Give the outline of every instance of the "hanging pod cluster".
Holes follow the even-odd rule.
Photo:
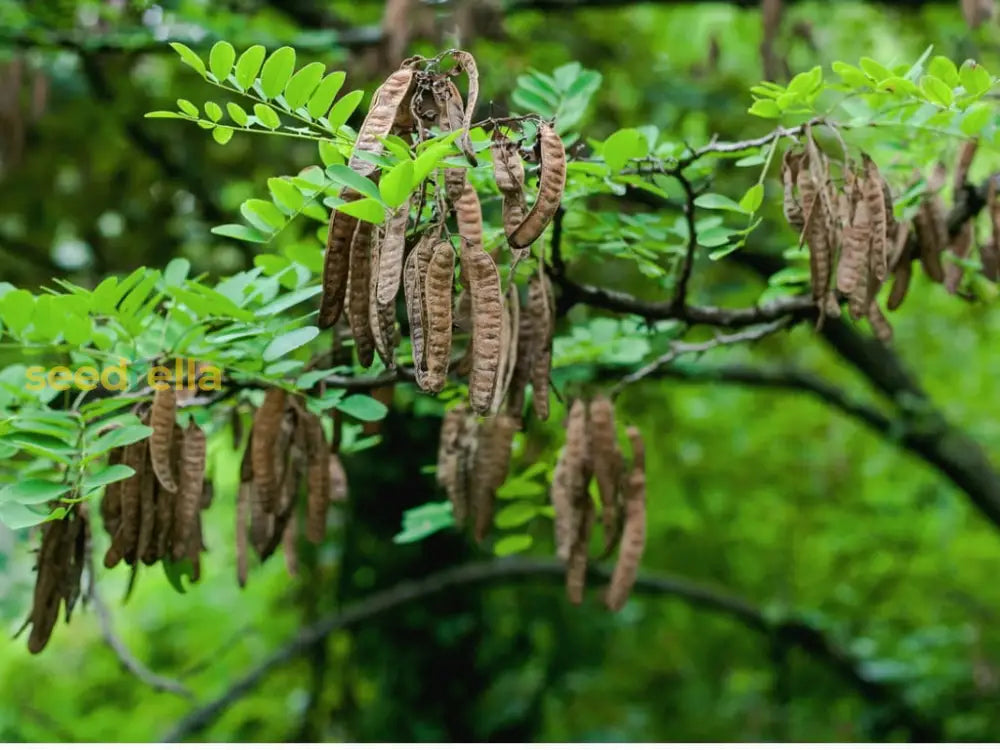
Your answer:
[[[177,391],[167,388],[155,392],[151,407],[142,414],[142,422],[151,426],[153,431],[149,438],[112,451],[109,458],[110,464],[124,464],[135,472],[132,476],[107,486],[99,508],[103,525],[112,540],[104,558],[104,566],[113,568],[123,561],[128,565],[153,565],[162,560],[174,561],[189,560],[192,567],[191,580],[197,580],[200,575],[200,554],[204,549],[202,533],[201,513],[211,502],[211,486],[205,482],[206,438],[202,429],[192,420],[184,429],[176,423]]]
[[[331,503],[346,500],[348,492],[346,475],[338,455],[326,438],[320,418],[306,409],[304,399],[273,387],[266,392],[263,402],[254,415],[252,430],[242,458],[236,514],[237,578],[241,587],[246,585],[249,568],[248,549],[252,547],[260,560],[267,560],[282,543],[289,572],[293,574],[297,571],[296,545],[299,537],[299,520],[295,506],[301,489],[305,487],[304,535],[312,543],[319,543],[325,538],[328,509]]]
[[[609,609],[618,610],[624,605],[633,586],[644,549],[646,528],[644,450],[641,435],[635,427],[629,426],[627,432],[632,449],[632,466],[627,468],[618,444],[614,409],[611,400],[599,395],[588,403],[579,398],[572,403],[567,418],[565,443],[556,465],[550,490],[551,501],[555,512],[555,540],[557,556],[567,563],[566,574],[567,597],[574,605],[582,602],[589,556],[590,535],[597,513],[589,488],[591,480],[595,479],[600,499],[600,519],[603,530],[604,546],[602,557],[607,556],[618,546],[618,555],[611,582],[605,594],[605,602]]]
[[[486,121],[483,128],[492,130],[490,147],[494,178],[503,197],[502,216],[512,266],[505,294],[497,264],[503,247],[484,248],[482,206],[466,167],[448,166],[425,178],[380,227],[334,209],[328,232],[319,320],[321,327],[335,326],[345,312],[359,362],[367,368],[377,354],[387,367],[394,366],[397,343],[397,297],[402,294],[417,386],[433,394],[444,389],[449,373],[468,378],[470,407],[477,415],[498,414],[514,382],[521,391],[510,408],[523,407],[523,388],[533,383],[535,412],[546,415],[553,307],[551,288],[542,271],[530,282],[524,311],[512,272],[551,221],[560,205],[566,178],[566,154],[560,137],[549,123],[531,116],[503,122]],[[418,146],[434,132],[460,132],[457,142],[471,168],[478,164],[469,134],[478,94],[478,71],[473,57],[464,51],[450,51],[455,67],[440,71],[440,59],[410,58],[378,88],[359,132],[349,167],[378,183],[382,172],[365,155],[381,155],[385,136],[396,136]],[[533,155],[540,162],[537,195],[529,208],[526,196],[522,148],[510,135],[528,121],[537,123]],[[468,339],[464,355],[453,362],[456,328]],[[452,79],[464,73],[468,82],[465,99]],[[353,188],[345,188],[339,197],[348,202],[361,197]],[[456,264],[460,288],[456,291]]]
[[[81,580],[90,543],[90,531],[86,502],[72,505],[64,518],[48,522],[41,527],[41,542],[37,557],[36,576],[31,611],[22,629],[31,625],[28,646],[30,653],[39,653],[46,646],[59,616],[60,606],[64,604],[65,622],[69,622],[76,602],[81,594]]]
[[[843,296],[853,319],[867,318],[875,334],[884,342],[892,339],[892,329],[876,298],[882,286],[892,274],[892,284],[885,306],[893,311],[903,303],[910,287],[914,263],[919,262],[927,276],[955,294],[963,277],[963,265],[945,258],[945,250],[960,261],[969,257],[974,239],[973,220],[966,221],[953,235],[949,230],[945,207],[939,193],[945,182],[945,169],[939,164],[928,184],[911,223],[895,219],[890,189],[874,161],[865,153],[859,166],[850,161],[842,165],[842,188],[838,190],[831,175],[830,162],[807,128],[804,147],[791,147],[783,156],[784,215],[791,226],[801,233],[800,243],[808,244],[812,295],[820,311],[820,319],[840,316],[838,292]],[[981,270],[991,281],[1000,278],[1000,205],[997,201],[994,180],[989,183],[988,201],[993,229],[990,241],[980,244]],[[965,181],[976,147],[975,141],[968,142],[961,151],[955,177],[955,196],[967,187]]]

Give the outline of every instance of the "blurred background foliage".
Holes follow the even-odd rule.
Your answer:
[[[1000,530],[979,515],[956,485],[912,454],[806,394],[671,379],[644,383],[619,399],[622,418],[640,425],[648,445],[650,528],[644,571],[675,574],[734,592],[773,619],[792,612],[824,633],[857,667],[866,689],[808,650],[788,648],[795,634],[764,634],[677,597],[640,595],[614,617],[592,599],[573,610],[553,579],[452,589],[332,635],[325,643],[277,669],[195,737],[206,740],[844,741],[906,737],[905,728],[886,722],[888,695],[901,697],[924,724],[951,740],[995,739],[1000,733],[1000,595],[992,575],[1000,557]],[[959,2],[788,2],[766,59],[760,8],[751,3],[501,0],[429,3],[321,0],[163,0],[0,0],[0,279],[35,290],[55,274],[92,287],[105,275],[185,256],[196,273],[225,274],[250,265],[252,249],[210,234],[209,227],[235,219],[240,202],[260,192],[265,178],[315,162],[313,144],[237,137],[224,149],[197,129],[142,118],[199,85],[164,43],[179,39],[204,53],[214,40],[296,46],[301,54],[348,71],[346,89],[373,89],[395,57],[461,44],[479,59],[484,105],[503,109],[519,75],[578,61],[604,78],[581,129],[585,137],[603,138],[618,128],[648,124],[693,144],[765,134],[769,125],[747,115],[748,89],[768,74],[780,80],[817,65],[868,55],[888,64],[915,60],[928,45],[958,61],[971,56],[1000,71],[1000,36],[995,20],[970,30]],[[91,608],[57,630],[45,653],[31,658],[20,640],[0,642],[0,740],[148,741],[158,739],[197,704],[220,694],[304,624],[392,584],[486,555],[450,530],[411,545],[393,545],[404,509],[440,498],[424,468],[433,463],[439,409],[399,394],[374,450],[346,457],[352,497],[324,547],[302,551],[302,572],[292,579],[276,558],[253,571],[246,591],[236,588],[232,525],[238,459],[224,430],[212,440],[210,464],[217,498],[208,513],[203,581],[178,595],[157,570],[143,570],[126,605],[119,602],[129,581],[121,568],[100,577],[117,637],[153,671],[183,682],[196,699],[156,691],[122,668]],[[997,388],[1000,354],[991,344],[1000,319],[995,307],[967,304],[918,278],[913,302],[893,317],[897,349],[940,409],[1000,463]],[[826,376],[853,397],[879,398],[805,326],[785,337],[709,359],[796,366]],[[0,529],[0,611],[12,634],[28,609],[32,580],[29,536]],[[771,190],[754,250],[781,250],[793,242]],[[761,283],[743,271],[705,265],[698,277],[752,299]],[[547,425],[534,426],[520,455],[552,458],[561,430],[559,409]],[[738,198],[748,186],[745,172],[719,172],[712,190]],[[913,153],[913,169],[955,152],[956,143],[941,143],[934,153]],[[973,177],[984,178],[991,165],[983,159]]]

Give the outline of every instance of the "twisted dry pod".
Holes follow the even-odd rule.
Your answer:
[[[308,460],[307,479],[308,488],[306,522],[306,538],[314,544],[319,544],[325,538],[328,507],[332,499],[329,449],[319,417],[309,412],[303,412],[302,417],[305,421],[307,440],[307,456]]]
[[[382,141],[389,133],[396,119],[398,111],[411,89],[414,78],[414,71],[408,67],[403,67],[392,73],[374,94],[370,108],[358,132],[353,154],[349,162],[349,167],[363,176],[370,176],[378,168],[375,164],[361,157],[360,153],[381,154],[384,148]]]
[[[523,165],[516,144],[506,136],[498,128],[493,131],[491,139],[491,154],[493,165],[494,180],[500,192],[505,195],[510,194],[519,195],[523,193],[525,174]]]
[[[437,461],[436,478],[438,485],[444,489],[452,507],[452,512],[457,526],[462,527],[468,518],[470,506],[469,498],[464,483],[460,483],[461,437],[466,425],[468,411],[465,406],[460,405],[445,412],[441,426]]]
[[[887,206],[885,184],[875,162],[867,154],[863,154],[864,177],[861,189],[864,202],[869,212],[871,233],[871,272],[880,285],[888,277],[889,219],[892,213],[891,206]]]
[[[377,280],[377,301],[380,306],[392,305],[398,293],[402,274],[407,222],[409,217],[410,199],[408,198],[394,213],[387,222],[380,245]]]
[[[426,364],[424,347],[425,315],[423,308],[423,279],[420,274],[417,260],[424,247],[429,247],[433,252],[434,243],[425,235],[408,255],[404,264],[403,275],[404,296],[410,334],[412,356],[416,383],[422,389],[426,389]]]
[[[454,83],[449,78],[439,78],[432,86],[432,92],[438,108],[438,124],[444,131],[455,131],[460,130],[464,127],[465,113],[461,95]],[[459,199],[466,185],[466,174],[464,168],[449,167],[444,169],[445,177],[446,194],[449,200],[454,201]],[[468,138],[464,133],[462,138]]]
[[[503,310],[503,299],[501,294],[499,274],[494,262],[481,247],[474,247],[462,239],[461,263],[468,277],[472,308],[473,327],[472,342],[473,352],[472,367],[469,377],[469,390],[470,402],[474,411],[479,414],[485,414],[490,409],[497,380],[502,340]]]
[[[509,246],[516,249],[528,247],[539,237],[555,215],[560,205],[565,186],[566,172],[566,153],[561,139],[552,126],[544,122],[539,128],[538,134],[541,159],[541,167],[538,192],[535,202],[522,222],[508,237]]]
[[[619,488],[624,464],[624,460],[618,445],[615,427],[614,407],[610,399],[604,395],[594,398],[589,405],[588,431],[590,444],[590,454],[600,497],[602,513],[601,519],[604,532],[605,555],[611,550],[617,541],[619,530]]]
[[[912,276],[912,256],[908,247],[904,249],[903,254],[895,266],[893,282],[887,302],[887,306],[890,311],[898,309],[904,300],[909,289]]]
[[[646,530],[645,475],[644,448],[642,438],[637,428],[631,426],[626,430],[632,447],[633,457],[632,467],[624,483],[625,509],[626,516],[619,553],[605,599],[607,607],[614,612],[623,607],[635,582],[645,545]]]
[[[161,485],[169,492],[176,492],[178,488],[177,482],[171,468],[170,451],[177,406],[176,391],[168,387],[154,392],[150,420],[153,431],[149,439],[150,458],[153,470]]]
[[[589,542],[595,515],[594,508],[589,495],[585,495],[577,513],[578,523],[568,558],[566,572],[566,588],[568,601],[576,606],[582,603],[587,571]]]
[[[424,334],[426,341],[426,373],[423,389],[436,394],[444,387],[451,355],[452,341],[452,290],[454,278],[454,249],[449,240],[440,240],[435,245],[428,265],[423,296],[426,308],[426,327]]]
[[[532,405],[535,413],[541,421],[547,420],[549,413],[549,383],[551,367],[552,345],[555,326],[555,307],[551,283],[540,263],[537,275],[533,276],[529,284],[529,295],[528,306],[538,325],[537,338],[534,343],[535,347],[531,368],[531,380],[533,392]]]
[[[364,367],[369,367],[374,362],[375,342],[370,328],[369,305],[371,262],[371,249],[374,230],[374,225],[368,222],[359,221],[351,244],[350,257],[350,266],[348,284],[348,317],[359,362]]]
[[[394,302],[384,305],[378,304],[377,296],[378,274],[374,272],[369,281],[369,296],[368,303],[369,327],[374,347],[380,358],[387,367],[392,367],[394,362],[395,346],[395,306]],[[372,245],[371,254],[371,264],[378,271],[383,245],[383,228],[377,228],[375,240]]]
[[[503,312],[503,325],[501,339],[501,355],[498,367],[498,377],[491,406],[490,413],[498,413],[509,391],[512,384],[517,363],[518,338],[520,322],[520,299],[518,290],[515,284],[511,283],[505,296],[505,302]],[[520,415],[515,410],[507,413]]]
[[[279,480],[274,467],[274,453],[282,428],[286,404],[286,392],[279,388],[271,388],[266,392],[264,400],[254,417],[250,443],[247,450],[251,452],[251,459],[253,482],[256,488],[257,501],[262,512],[266,514],[275,512],[278,504]]]
[[[120,524],[104,559],[105,568],[113,568],[123,559],[129,564],[134,564],[138,540],[141,510],[140,490],[142,481],[147,465],[147,441],[140,441],[124,447],[123,463],[133,469],[136,473],[122,481],[121,494],[121,511]]]
[[[323,270],[322,293],[318,321],[320,328],[329,328],[336,324],[343,311],[349,272],[351,243],[359,221],[354,217],[334,210],[331,215],[327,239]],[[359,193],[350,188],[343,188],[339,197],[347,203],[361,198]]]
[[[797,184],[802,201],[804,216],[802,240],[808,244],[810,260],[810,275],[813,299],[821,312],[817,324],[821,325],[826,315],[834,317],[840,313],[834,297],[831,301],[830,283],[834,249],[831,239],[831,229],[835,218],[828,191],[829,169],[827,162],[813,140],[810,132],[807,142],[807,150],[797,175]]]
[[[459,68],[466,73],[468,85],[462,125],[463,129],[463,134],[459,141],[459,145],[471,166],[477,166],[477,161],[471,144],[470,133],[472,120],[478,99],[479,82],[478,69],[474,57],[468,52],[461,50],[456,50],[452,54]]]
[[[205,434],[195,422],[191,421],[184,430],[181,448],[181,483],[178,495],[172,544],[174,559],[180,559],[190,552],[192,538],[197,532],[199,514],[203,489],[206,460],[206,441]]]
[[[584,402],[578,399],[573,402],[567,419],[566,442],[555,467],[550,495],[555,513],[555,529],[557,556],[562,560],[568,560],[579,525],[579,510],[583,505],[582,496],[587,494],[587,487],[591,474],[587,428],[587,410]]]
[[[61,603],[65,603],[65,618],[68,622],[81,588],[80,584],[89,537],[89,523],[86,517],[86,508],[81,505],[73,507],[65,518],[53,520],[44,524],[41,530],[42,537],[36,565],[37,572],[32,601],[32,608],[25,625],[32,625],[28,640],[28,650],[35,655],[43,650],[48,642],[58,617]]]
[[[513,437],[518,427],[518,422],[506,413],[486,418],[480,426],[474,461],[474,472],[471,483],[471,502],[475,517],[475,539],[481,543],[486,537],[492,525],[495,494],[505,480],[509,469]]]
[[[889,322],[884,315],[876,300],[873,299],[870,304],[868,315],[869,322],[877,338],[884,343],[890,342],[893,337],[893,330]]]
[[[787,221],[792,228],[801,233],[804,227],[804,216],[802,207],[794,195],[797,184],[799,171],[804,155],[800,152],[796,152],[793,148],[789,148],[784,154],[782,159],[783,205],[783,212]]]

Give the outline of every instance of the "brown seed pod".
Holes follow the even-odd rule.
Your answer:
[[[303,415],[307,437],[307,458],[308,462],[307,477],[308,494],[307,499],[306,536],[309,541],[315,544],[321,543],[325,536],[327,511],[332,498],[331,494],[330,453],[319,416],[307,412]]]
[[[454,280],[454,266],[455,260],[454,249],[450,241],[442,239],[435,244],[428,267],[424,285],[423,297],[425,301],[427,326],[424,332],[426,340],[426,374],[423,389],[433,393],[439,392],[444,386],[450,361],[452,344],[452,291]]]
[[[377,274],[370,277],[368,310],[370,331],[376,352],[387,367],[392,367],[394,362],[395,344],[395,302],[380,306],[377,300]],[[372,267],[378,269],[382,247],[383,230],[379,227],[376,231],[376,239],[372,246],[371,255]]]
[[[426,383],[426,369],[424,345],[423,294],[422,285],[417,266],[417,252],[415,248],[408,256],[404,264],[403,277],[404,295],[406,306],[415,376],[418,387],[424,390]]]
[[[137,539],[136,558],[149,566],[157,561],[154,535],[156,520],[156,495],[159,490],[163,490],[162,486],[158,487],[158,481],[147,463],[147,469],[143,472],[139,490],[139,530]],[[147,452],[147,460],[151,458]]]
[[[962,224],[957,234],[950,240],[949,249],[956,258],[966,259],[970,254],[974,238],[974,226],[972,221],[967,221]],[[944,285],[949,293],[953,295],[957,292],[964,273],[963,266],[950,260],[946,265]]]
[[[889,322],[884,315],[876,300],[872,300],[868,312],[868,319],[877,338],[884,343],[890,343],[893,337],[893,330]]]
[[[298,523],[296,515],[293,513],[288,520],[283,533],[282,544],[287,571],[290,577],[294,577],[298,576],[299,564],[297,545],[298,535]]]
[[[154,392],[150,421],[153,431],[149,439],[149,449],[152,468],[162,487],[169,492],[176,492],[178,488],[176,479],[173,474],[170,459],[170,446],[172,442],[176,411],[176,391],[168,387]]]
[[[360,153],[365,152],[371,154],[381,154],[384,148],[382,141],[389,133],[397,116],[397,112],[410,90],[414,79],[414,70],[405,66],[392,73],[373,95],[371,106],[358,132],[353,154],[349,162],[349,167],[363,176],[370,176],[378,167],[373,163],[361,158]]]
[[[70,525],[68,519],[57,519],[44,524],[41,530],[42,537],[38,554],[36,579],[33,595],[32,609],[28,619],[32,626],[28,641],[28,648],[31,653],[39,653],[46,645],[57,620],[62,593],[63,579],[66,567],[67,540]]]
[[[867,208],[870,222],[871,240],[871,272],[880,284],[884,282],[888,276],[889,222],[885,197],[884,182],[876,164],[868,155],[864,153],[863,162],[865,171],[862,186],[863,201]]]
[[[897,264],[895,268],[893,282],[887,304],[889,311],[898,309],[904,300],[909,289],[912,276],[912,259],[908,250]]]
[[[589,404],[589,415],[588,428],[591,458],[600,496],[605,545],[605,554],[612,548],[616,541],[619,530],[619,500],[618,495],[624,464],[624,460],[618,445],[615,429],[614,406],[607,396],[598,396]]]
[[[529,290],[528,307],[538,329],[534,343],[535,353],[532,359],[531,380],[533,392],[532,403],[535,414],[542,421],[547,420],[549,413],[549,385],[554,327],[554,299],[551,283],[540,264],[538,272],[529,282]]]
[[[632,467],[625,481],[624,488],[626,517],[618,557],[606,595],[605,601],[608,608],[615,612],[623,607],[634,584],[645,546],[646,526],[644,449],[641,435],[635,427],[630,426],[627,431],[633,452],[633,460]]]
[[[438,108],[438,123],[442,130],[449,131],[462,130],[465,119],[465,113],[461,95],[454,83],[449,78],[440,78],[432,84],[432,92]],[[466,170],[462,168],[444,168],[445,178],[446,194],[449,200],[454,201],[458,200],[464,190],[466,182]]]
[[[329,458],[330,490],[330,498],[332,502],[342,502],[346,501],[349,495],[349,485],[346,473],[339,457],[336,453],[330,453]]]
[[[110,537],[114,537],[120,523],[122,510],[121,501],[123,481],[118,481],[105,486],[100,505],[100,511],[103,527]],[[123,447],[115,447],[108,455],[108,466],[117,465],[123,463],[124,451]]]
[[[462,433],[465,428],[468,411],[464,405],[460,405],[446,412],[442,420],[439,442],[436,475],[437,482],[445,491],[451,503],[456,526],[461,527],[465,524],[470,508],[469,497],[464,484],[459,484],[461,453],[461,441]]]
[[[137,473],[123,481],[121,501],[122,505],[121,523],[105,559],[105,566],[110,568],[115,566],[119,560],[123,559],[130,565],[135,562],[141,516],[141,502],[140,495],[142,478],[147,466],[146,454],[148,441],[143,440],[125,447],[123,462]]]
[[[541,234],[553,218],[560,205],[565,186],[566,172],[566,155],[562,140],[551,125],[544,123],[539,127],[538,135],[541,157],[541,168],[538,193],[535,201],[522,223],[507,237],[511,248],[522,248],[530,246]]]
[[[409,197],[393,214],[386,224],[380,246],[377,279],[377,302],[379,306],[392,305],[398,293],[402,274],[407,224],[409,218],[410,200]]]
[[[343,311],[349,272],[351,243],[359,221],[356,217],[333,210],[331,214],[324,261],[322,291],[318,320],[319,328],[329,328],[335,325]],[[343,188],[339,197],[347,203],[361,198],[359,193],[350,188]]]
[[[510,465],[512,442],[518,423],[516,419],[506,414],[487,417],[480,426],[479,435],[474,458],[474,472],[471,479],[471,503],[475,518],[475,540],[480,543],[486,538],[492,525],[496,492],[505,481]]]
[[[798,232],[802,231],[804,227],[804,216],[802,207],[795,196],[799,170],[804,154],[790,148],[783,154],[782,167],[782,178],[784,194],[783,205],[783,213],[790,226]]]
[[[810,134],[806,156],[798,172],[798,185],[804,212],[804,222],[801,239],[808,244],[810,259],[810,274],[813,299],[821,311],[817,325],[821,325],[828,310],[827,303],[831,273],[833,250],[830,241],[830,227],[835,219],[827,192],[828,166],[812,139]]]
[[[578,524],[567,562],[566,575],[566,588],[568,601],[572,604],[578,605],[582,603],[587,571],[589,542],[595,514],[594,507],[587,494],[577,513]]]
[[[501,345],[503,300],[501,295],[499,274],[495,264],[488,254],[481,249],[472,246],[463,239],[462,246],[461,263],[467,274],[472,302],[473,332],[472,338],[473,356],[472,369],[469,376],[469,388],[470,402],[475,413],[484,414],[490,409],[497,380]]]
[[[248,449],[251,453],[253,480],[257,488],[258,500],[264,512],[271,513],[276,510],[278,502],[279,479],[274,470],[274,453],[276,442],[281,432],[286,405],[286,392],[279,388],[272,388],[267,391],[263,402],[254,418],[251,439]]]
[[[847,202],[854,210],[848,209],[848,224],[843,230],[841,254],[837,268],[837,288],[842,292],[849,295],[855,292],[859,285],[864,284],[869,272],[869,254],[872,243],[872,226],[869,203],[863,200],[858,182],[853,177],[848,180],[847,193]]]
[[[66,534],[68,543],[61,589],[65,607],[65,620],[69,623],[72,612],[81,592],[81,580],[90,546],[90,530],[88,505],[84,503],[74,508],[67,517],[69,524]]]
[[[520,321],[520,300],[518,290],[515,284],[511,283],[507,290],[503,312],[503,324],[501,340],[501,355],[498,367],[498,378],[491,407],[491,413],[498,413],[510,389],[517,363],[517,356],[518,336]],[[517,414],[515,411],[507,413]]]
[[[370,327],[369,306],[371,262],[371,248],[374,230],[374,224],[360,220],[351,244],[348,289],[348,304],[347,313],[359,362],[364,367],[370,367],[374,359],[375,345]]]
[[[177,501],[174,528],[172,539],[173,555],[175,559],[180,559],[190,550],[191,538],[196,532],[203,486],[206,460],[206,441],[205,432],[192,420],[184,431],[180,458],[181,480]]]
[[[914,219],[914,224],[920,251],[919,258],[925,272],[933,280],[940,283],[944,281],[944,272],[941,256],[948,243],[948,235],[944,207],[939,196],[934,195],[924,198]]]
[[[550,494],[555,513],[555,528],[557,555],[562,560],[568,560],[579,524],[579,509],[583,506],[582,497],[587,494],[587,487],[591,474],[587,428],[587,410],[583,400],[577,399],[572,403],[567,420],[565,445],[556,464]]]
[[[471,247],[483,250],[483,242],[482,214],[480,202],[475,190],[470,183],[466,183],[461,196],[455,201],[454,206],[459,234],[463,242]]]
[[[491,140],[491,151],[494,179],[498,189],[504,194],[523,195],[525,174],[523,165],[515,143],[508,138],[498,129],[494,129]]]
[[[467,93],[462,126],[464,131],[459,141],[459,145],[471,166],[477,166],[477,161],[471,144],[470,133],[471,124],[478,98],[479,83],[478,70],[475,60],[471,54],[462,50],[456,50],[451,54],[457,63],[459,68],[465,72],[468,80]]]

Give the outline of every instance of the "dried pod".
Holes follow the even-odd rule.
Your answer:
[[[831,242],[831,230],[835,217],[829,198],[827,187],[829,178],[828,164],[815,144],[810,133],[807,143],[807,152],[797,175],[797,184],[802,201],[804,216],[802,239],[809,247],[812,296],[821,313],[816,325],[820,326],[826,315],[834,312],[828,302],[833,254]]]
[[[868,210],[871,235],[870,264],[872,273],[880,284],[885,281],[888,275],[889,225],[888,217],[891,213],[891,208],[887,209],[884,187],[884,182],[875,162],[865,153],[863,161],[865,171],[862,187],[863,200]]]
[[[286,404],[286,392],[279,388],[271,388],[266,392],[264,400],[254,418],[251,439],[248,449],[251,453],[251,461],[254,483],[257,488],[258,501],[264,513],[272,513],[276,510],[278,502],[279,479],[274,469],[274,453],[276,444],[282,428]]]
[[[502,218],[505,234],[509,236],[519,226],[523,223],[527,210],[524,193],[516,195],[503,195],[502,200]],[[530,251],[530,246],[523,248],[517,248],[511,247],[513,258],[515,264],[528,255]]]
[[[377,273],[370,277],[368,308],[369,326],[375,350],[384,364],[388,367],[392,367],[394,363],[395,345],[395,302],[380,306],[377,300]],[[378,269],[381,257],[383,232],[379,227],[376,231],[376,238],[372,245],[371,252],[371,262],[373,268]]]
[[[286,566],[286,569],[290,577],[296,577],[298,574],[299,565],[297,545],[298,533],[297,524],[297,519],[294,512],[288,520],[283,533],[282,544]]]
[[[944,206],[939,196],[926,196],[922,202],[917,213],[913,219],[920,251],[919,258],[924,270],[931,279],[939,283],[944,281],[944,272],[941,256],[948,243],[948,236]]]
[[[501,295],[499,274],[495,264],[488,254],[479,247],[473,247],[463,239],[462,246],[461,263],[467,274],[472,302],[473,332],[472,338],[473,356],[472,369],[469,376],[469,388],[470,402],[474,411],[482,415],[490,409],[498,375],[498,368],[502,343],[502,323],[503,299]]]
[[[153,431],[149,439],[150,458],[153,470],[162,487],[169,492],[176,492],[178,488],[177,482],[172,470],[170,458],[170,451],[176,414],[176,391],[167,387],[154,392],[150,421]]]
[[[565,186],[566,172],[566,154],[561,138],[551,125],[544,123],[539,127],[538,135],[541,157],[541,168],[538,193],[535,201],[524,220],[508,237],[508,241],[512,248],[522,248],[530,246],[539,237],[555,215],[560,205]]]
[[[782,163],[782,178],[784,194],[783,205],[783,213],[790,226],[798,232],[802,231],[804,227],[804,216],[802,206],[795,197],[795,193],[800,165],[804,155],[790,148],[784,153]]]
[[[501,355],[498,367],[498,378],[491,407],[491,413],[498,413],[504,400],[508,394],[513,380],[517,362],[518,337],[520,322],[520,299],[517,287],[512,283],[508,288],[503,313],[503,325],[501,339]],[[507,413],[518,414],[516,411]]]
[[[516,144],[504,135],[499,129],[494,129],[491,140],[491,155],[493,163],[494,180],[501,193],[519,195],[523,193],[525,174],[523,165]]]
[[[482,542],[488,534],[492,524],[496,492],[505,481],[509,468],[511,455],[512,441],[518,426],[517,420],[506,414],[486,418],[480,427],[474,460],[474,473],[471,485],[471,503],[475,518],[475,537],[478,542]]]
[[[315,545],[321,543],[325,537],[327,510],[332,499],[330,465],[329,459],[330,453],[319,417],[308,412],[303,415],[307,437],[307,457],[308,461],[307,478],[308,489],[306,523],[306,538]]]
[[[872,226],[869,203],[862,198],[857,180],[850,179],[848,185],[847,201],[854,209],[848,211],[849,223],[843,230],[841,254],[837,268],[837,287],[841,292],[850,295],[861,285],[865,285],[869,269],[869,255],[872,244]]]
[[[466,407],[460,405],[446,412],[442,420],[439,442],[436,475],[437,482],[445,491],[451,503],[456,526],[463,526],[469,514],[470,504],[468,493],[464,483],[459,484],[461,455],[461,439],[468,414]]]
[[[438,123],[444,131],[454,131],[463,129],[465,118],[465,112],[461,95],[454,83],[449,78],[441,78],[433,84],[432,89],[438,108]],[[446,195],[450,201],[457,201],[461,196],[466,184],[466,169],[452,167],[444,169],[445,177]]]
[[[103,527],[110,537],[114,537],[121,520],[122,504],[121,498],[122,494],[123,481],[118,481],[105,486],[100,505],[100,511]],[[122,464],[124,456],[124,448],[116,446],[108,455],[108,466]]]
[[[128,565],[135,562],[141,516],[141,484],[147,465],[147,449],[148,441],[140,441],[125,447],[123,462],[137,473],[123,481],[121,500],[121,523],[105,558],[104,565],[109,568],[114,567],[120,559],[124,559]]]
[[[472,167],[477,166],[477,162],[470,138],[470,130],[478,97],[479,83],[477,66],[474,57],[468,52],[461,50],[457,50],[451,53],[459,68],[465,72],[468,80],[467,93],[462,126],[464,132],[458,144]]]
[[[374,224],[360,220],[351,243],[348,288],[348,302],[347,313],[359,362],[364,367],[370,367],[374,359],[375,345],[370,326],[369,307],[371,260],[371,248],[374,229]]]
[[[28,648],[31,653],[39,653],[47,643],[58,617],[59,607],[63,592],[63,581],[67,561],[66,554],[70,523],[68,518],[51,521],[43,525],[41,531],[42,537],[38,555],[36,580],[33,594],[32,609],[28,619],[32,626],[28,641]]]
[[[576,606],[582,603],[587,571],[589,542],[595,514],[593,503],[587,495],[577,513],[578,524],[567,562],[566,575],[566,588],[568,601]]]
[[[349,272],[351,243],[360,220],[352,216],[333,210],[330,220],[323,269],[322,294],[318,319],[318,325],[322,328],[331,328],[339,319],[343,310]],[[339,197],[347,203],[361,198],[359,193],[350,188],[343,188]]]
[[[329,456],[329,476],[330,498],[332,502],[342,502],[346,501],[349,495],[349,486],[346,473],[338,455],[332,452]]]
[[[624,460],[618,445],[615,429],[614,406],[607,396],[599,396],[590,402],[588,428],[591,460],[600,496],[605,545],[605,553],[610,551],[617,539],[619,531],[619,502],[618,493],[624,464]]]
[[[459,234],[463,242],[471,247],[481,250],[483,249],[483,234],[481,205],[475,190],[470,183],[467,182],[459,199],[455,201],[454,206]]]
[[[374,93],[369,111],[360,127],[349,166],[352,170],[366,177],[371,175],[378,168],[375,164],[362,158],[359,153],[381,154],[384,148],[382,141],[389,133],[397,116],[397,112],[410,91],[414,78],[414,72],[411,68],[405,67],[394,71]]]
[[[625,507],[626,517],[618,556],[606,595],[605,601],[608,608],[615,612],[623,607],[635,582],[645,545],[646,527],[644,447],[641,436],[635,427],[630,426],[627,431],[633,452],[632,467],[624,483]]]
[[[190,550],[191,538],[196,532],[198,521],[204,479],[206,459],[206,441],[205,432],[192,420],[184,431],[181,452],[181,481],[177,501],[174,528],[172,539],[173,555],[175,559],[180,559]]]
[[[140,560],[149,566],[157,561],[154,535],[156,520],[156,496],[158,488],[157,478],[148,467],[142,474],[139,490],[139,529],[136,548],[136,560]]]
[[[417,265],[418,253],[416,247],[408,256],[404,264],[403,277],[404,294],[411,341],[411,348],[416,382],[421,389],[425,388],[426,382],[426,364],[424,346],[424,335],[425,325],[423,307],[423,297],[422,280],[419,275]]]
[[[556,464],[550,494],[555,513],[555,528],[557,556],[563,560],[568,560],[579,524],[579,510],[583,505],[581,498],[586,495],[591,471],[587,430],[587,409],[583,401],[578,399],[572,403],[567,420],[565,445]]]
[[[887,304],[888,310],[894,310],[898,309],[904,300],[909,289],[912,276],[912,259],[908,251],[907,251],[897,264],[895,268],[893,282]]]
[[[872,300],[868,313],[868,319],[877,338],[884,343],[890,342],[893,337],[893,329],[881,310],[876,300]]]
[[[377,279],[377,300],[379,307],[393,304],[398,293],[402,274],[407,222],[409,217],[410,198],[393,213],[387,222],[380,246]]]
[[[949,250],[956,258],[963,259],[968,258],[971,252],[974,236],[974,226],[972,221],[965,221],[950,242]],[[949,293],[953,294],[957,292],[964,273],[963,266],[950,260],[945,266],[945,287]]]
[[[426,305],[427,326],[424,332],[426,347],[426,373],[424,386],[425,390],[435,393],[439,392],[444,386],[451,355],[452,341],[452,291],[454,280],[454,248],[449,240],[441,240],[435,244],[428,267],[424,287],[423,297]]]
[[[552,346],[555,325],[554,320],[554,299],[551,283],[540,264],[538,272],[529,282],[528,313],[535,319],[538,330],[534,341],[535,351],[531,367],[531,380],[533,392],[532,403],[535,414],[541,420],[547,420],[549,413],[549,383],[551,366]]]

